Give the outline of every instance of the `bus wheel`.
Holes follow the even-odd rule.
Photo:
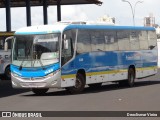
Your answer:
[[[68,91],[73,94],[79,93],[83,91],[85,87],[85,80],[83,75],[79,73],[76,75],[76,82],[74,87],[70,87],[69,86]]]
[[[128,78],[129,79],[125,80],[118,81],[119,85],[123,87],[123,86],[127,86],[132,87],[134,84],[135,77],[135,73],[133,68],[129,68],[128,73]]]
[[[89,84],[87,85],[91,88],[97,88],[101,87],[102,83],[95,83],[93,84]]]
[[[131,87],[134,85],[135,79],[135,72],[133,68],[129,68],[128,75],[128,79],[127,84],[130,88]]]
[[[32,88],[32,92],[36,94],[37,95],[43,95],[50,89],[48,88]]]
[[[11,75],[10,66],[7,66],[5,70],[5,77],[8,81],[9,80],[11,79]]]

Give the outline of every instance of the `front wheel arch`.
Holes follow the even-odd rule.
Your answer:
[[[6,67],[4,73],[6,79],[11,79],[11,74],[10,65],[9,65],[7,66]]]
[[[76,75],[79,74],[83,75],[85,82],[86,85],[86,73],[84,69],[79,69],[76,74]]]
[[[86,76],[84,75],[86,75],[84,70],[81,69],[80,71],[79,69],[76,75],[76,77],[75,86],[66,88],[67,90],[68,91],[72,94],[74,94],[82,92],[84,90],[86,83]]]

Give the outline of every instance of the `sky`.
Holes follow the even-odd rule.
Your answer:
[[[95,21],[99,18],[105,15],[107,15],[111,17],[115,17],[116,23],[118,25],[126,25],[128,26],[133,25],[131,8],[129,4],[126,2],[122,2],[122,0],[100,0],[104,3],[100,6],[92,4],[90,5],[66,5],[61,7],[62,21],[73,21],[78,20],[91,21]],[[156,20],[156,24],[160,24],[160,9],[159,4],[160,6],[160,0],[142,0],[145,1],[142,3],[138,3],[135,8],[135,25],[139,26],[143,26],[144,17],[148,17],[152,13]],[[20,28],[26,26],[26,8],[22,7],[23,8],[12,8],[11,11],[12,27],[12,31],[15,31]],[[31,9],[32,25],[39,25],[43,24],[43,8],[41,7],[32,7]],[[48,23],[51,24],[55,23],[57,19],[57,8],[54,6],[49,6],[48,9]],[[0,11],[0,31],[5,31],[6,29],[6,24],[5,9],[1,8]],[[127,0],[132,4],[132,5],[134,9],[135,3],[139,0]]]

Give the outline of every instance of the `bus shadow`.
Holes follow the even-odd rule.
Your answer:
[[[6,97],[18,94],[26,92],[30,91],[27,89],[13,89],[11,84],[11,80],[0,80],[0,98]]]
[[[141,82],[136,82],[134,86],[132,87],[125,86],[121,86],[118,84],[112,84],[102,85],[102,86],[98,88],[94,88],[93,90],[93,88],[89,88],[89,86],[86,90],[85,88],[85,94],[95,93],[109,91],[119,90],[128,89],[136,89],[138,87],[142,87],[158,84],[160,84],[160,81],[139,81]]]
[[[81,94],[90,94],[108,91],[120,90],[125,89],[133,89],[137,87],[142,87],[158,84],[160,84],[160,81],[140,81],[135,83],[134,87],[118,86],[120,85],[113,83],[115,84],[107,84],[100,86],[102,87],[94,88],[95,89],[88,87],[86,87],[82,93],[78,93]],[[78,94],[71,94],[65,90],[63,89],[58,91],[47,92],[46,94],[42,95],[31,94],[23,95],[21,96],[68,96],[73,95],[71,96],[76,95]]]

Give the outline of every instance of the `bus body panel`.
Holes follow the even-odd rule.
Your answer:
[[[67,78],[74,79],[78,70],[83,69],[85,70],[86,74],[86,84],[96,83],[101,82],[114,81],[127,79],[128,75],[128,70],[131,65],[134,65],[136,70],[136,78],[143,78],[143,77],[152,75],[157,73],[157,58],[155,54],[156,54],[155,50],[151,51],[149,50],[148,50],[140,52],[138,51],[119,52],[121,51],[109,52],[100,52],[86,53],[79,55],[77,55],[75,59],[66,65],[67,66],[62,67],[62,75],[63,79]],[[73,67],[73,64],[77,65]]]

